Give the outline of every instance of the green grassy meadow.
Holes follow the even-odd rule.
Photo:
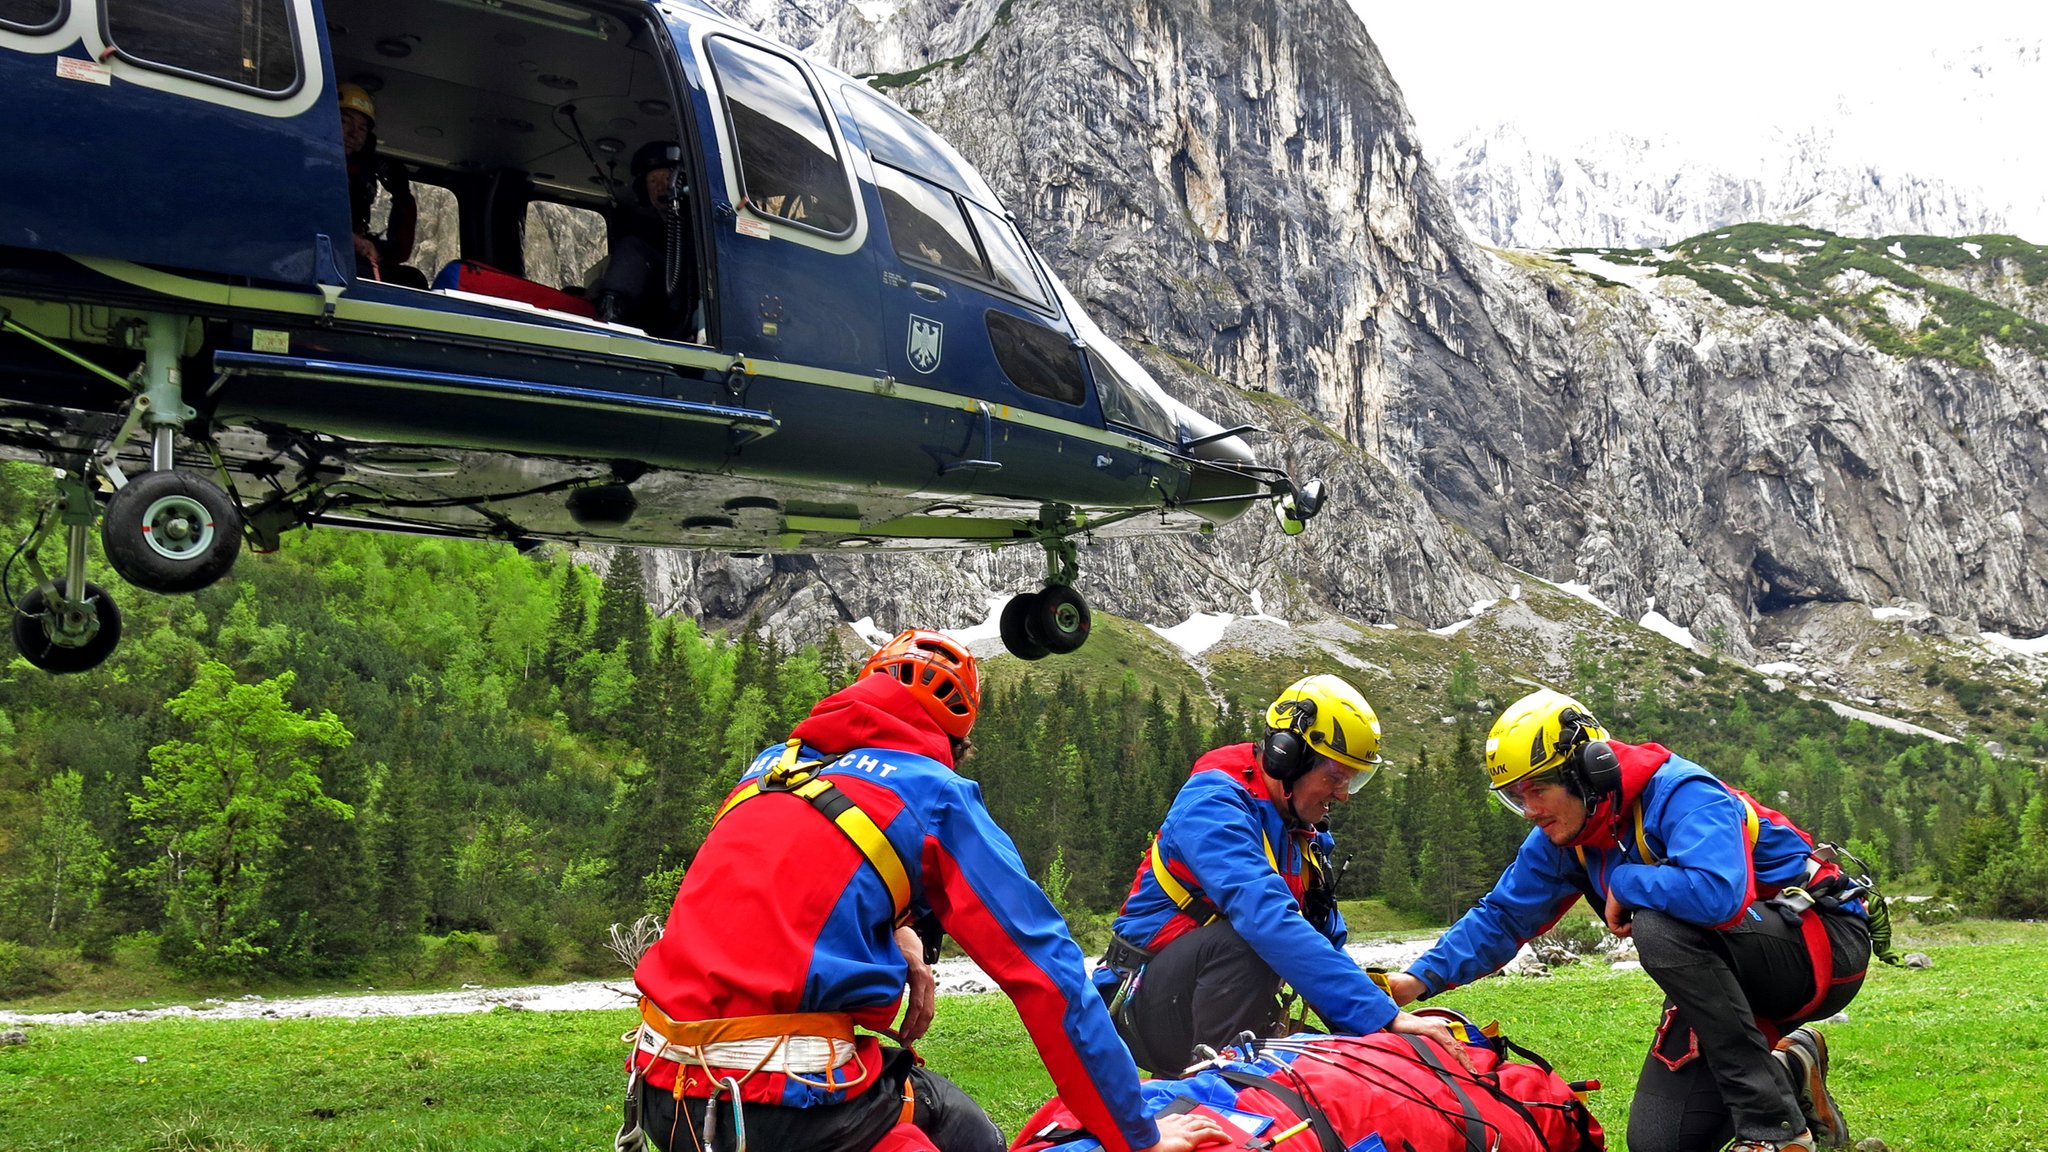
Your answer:
[[[26,1045],[0,1047],[0,1146],[6,1149],[177,1152],[321,1149],[531,1150],[606,1148],[616,1124],[623,1032],[633,1024],[632,1012],[534,1013],[501,1009],[481,1015],[353,1020],[213,1021],[182,1019],[28,1028]],[[1931,970],[1876,970],[1845,1022],[1829,1025],[1834,1090],[1857,1137],[1880,1136],[1893,1149],[2048,1152],[2041,1064],[2048,1036],[2048,925],[1967,922],[1922,933],[1907,945],[1934,958]],[[1483,1021],[1498,1018],[1511,1036],[1551,1058],[1565,1076],[1603,1080],[1593,1108],[1620,1148],[1629,1092],[1655,1013],[1655,991],[1643,974],[1584,966],[1541,979],[1494,979],[1438,999]],[[944,999],[933,1035],[919,1047],[929,1063],[975,1095],[1009,1133],[1051,1090],[1006,999],[990,995]]]

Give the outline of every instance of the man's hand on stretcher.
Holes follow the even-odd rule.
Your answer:
[[[1390,1032],[1423,1036],[1435,1040],[1443,1047],[1472,1075],[1479,1075],[1464,1045],[1457,1039],[1443,1022],[1425,1017],[1419,1017],[1402,1012],[1385,1029]],[[1389,974],[1385,989],[1397,1005],[1406,1005],[1419,997],[1425,989],[1420,979],[1406,972]]]
[[[1435,1041],[1461,1065],[1467,1073],[1475,1077],[1479,1074],[1463,1042],[1457,1039],[1442,1020],[1401,1012],[1385,1028],[1387,1032],[1416,1036]]]
[[[1238,1136],[1211,1118],[1182,1113],[1156,1118],[1161,1138],[1157,1144],[1137,1152],[1189,1152],[1200,1147],[1229,1143]]]

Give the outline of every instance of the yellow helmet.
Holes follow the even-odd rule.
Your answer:
[[[1288,784],[1304,775],[1314,764],[1321,755],[1357,772],[1350,782],[1350,790],[1356,792],[1380,765],[1381,727],[1373,709],[1358,690],[1335,675],[1312,675],[1291,685],[1269,706],[1266,716],[1269,731],[1261,749],[1261,765],[1268,774]]]
[[[366,89],[355,83],[344,82],[338,86],[338,103],[340,109],[356,111],[366,117],[374,128],[376,118],[376,107],[373,99]]]
[[[1607,739],[1606,731],[1578,700],[1553,690],[1543,689],[1529,694],[1507,707],[1491,728],[1485,746],[1485,758],[1490,777],[1489,786],[1498,794],[1500,790],[1535,775],[1564,766],[1574,750],[1586,742]]]

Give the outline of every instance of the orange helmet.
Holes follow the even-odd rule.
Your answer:
[[[941,729],[954,738],[966,737],[976,718],[979,705],[979,687],[975,659],[962,645],[940,632],[907,628],[881,647],[863,666],[860,676],[883,672],[901,681]]]

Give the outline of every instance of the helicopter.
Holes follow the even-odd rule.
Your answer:
[[[985,180],[954,148],[868,83],[823,65],[692,0],[9,0],[0,6],[0,91],[10,127],[0,158],[0,456],[49,465],[55,492],[8,566],[33,582],[13,603],[12,638],[30,665],[59,674],[93,669],[116,648],[121,616],[111,593],[85,578],[95,525],[108,566],[129,584],[164,594],[201,590],[296,527],[328,526],[513,542],[704,548],[749,553],[1040,545],[1048,559],[1045,587],[1010,598],[999,617],[1005,647],[1026,660],[1079,649],[1091,627],[1075,542],[1086,534],[1211,531],[1264,500],[1295,534],[1322,504],[1322,487],[1258,462],[1243,437],[1179,403],[1097,327],[1022,235]],[[391,235],[365,240],[349,129],[345,109],[367,120],[383,186],[367,189]],[[625,313],[609,288],[640,236],[640,313]],[[431,244],[396,241],[400,214]],[[46,571],[40,549],[54,540],[63,562]]]

